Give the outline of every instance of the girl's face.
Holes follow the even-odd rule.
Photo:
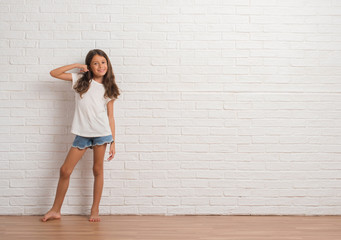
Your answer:
[[[95,78],[96,77],[102,77],[106,74],[107,70],[107,62],[105,57],[99,55],[95,55],[92,59],[90,65],[91,70]]]

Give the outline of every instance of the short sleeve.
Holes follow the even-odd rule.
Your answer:
[[[106,105],[112,100],[114,99],[112,99],[107,97],[105,98],[106,104]]]
[[[76,83],[78,79],[82,77],[82,74],[78,73],[71,73],[72,75],[72,85],[71,89],[73,89],[73,88]]]

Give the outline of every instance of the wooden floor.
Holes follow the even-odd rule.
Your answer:
[[[194,239],[221,240],[268,240],[297,240],[303,239],[316,240],[341,240],[341,216],[117,216],[102,216],[102,221],[98,223],[91,223],[87,221],[87,216],[63,216],[61,220],[56,220],[45,222],[40,222],[40,216],[0,216],[0,240],[35,239],[50,240],[54,239],[59,240],[70,239],[74,240],[78,239],[87,240],[117,240],[150,240],[154,239],[163,240],[190,240]]]

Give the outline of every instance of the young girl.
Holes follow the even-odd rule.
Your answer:
[[[115,124],[113,110],[114,101],[120,95],[118,87],[115,82],[115,78],[109,58],[102,50],[94,49],[87,54],[85,61],[86,65],[80,64],[73,64],[54,69],[50,73],[53,77],[72,82],[72,88],[75,92],[75,111],[72,125],[71,132],[76,135],[72,145],[64,162],[60,169],[60,175],[54,203],[52,207],[41,220],[45,222],[50,219],[59,219],[61,216],[61,207],[68,188],[70,176],[78,161],[81,159],[87,148],[93,149],[94,160],[93,167],[94,181],[93,202],[89,221],[94,222],[100,221],[99,214],[99,205],[102,193],[103,185],[103,164],[106,147],[109,142],[110,144],[109,161],[112,160],[115,154]],[[74,68],[79,68],[81,73],[65,73]]]

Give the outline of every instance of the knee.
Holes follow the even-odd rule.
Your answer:
[[[72,171],[63,166],[60,168],[60,177],[63,178],[69,178],[72,172]]]
[[[99,167],[95,166],[93,168],[93,173],[95,177],[103,175],[103,167]]]

